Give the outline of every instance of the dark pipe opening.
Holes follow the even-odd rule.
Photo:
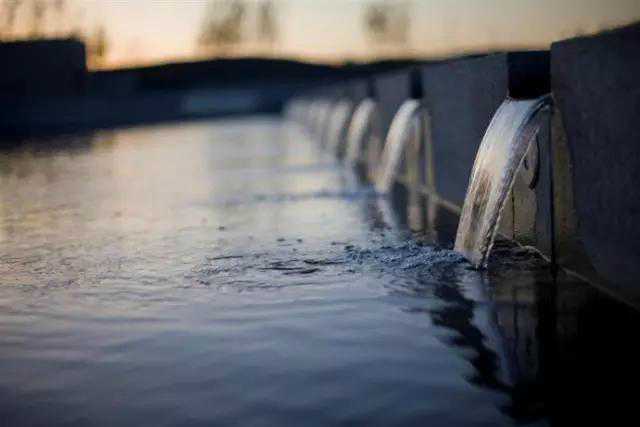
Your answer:
[[[421,72],[419,68],[413,68],[410,73],[410,86],[409,90],[410,94],[410,98],[415,99],[422,99],[424,95],[424,91]]]
[[[550,93],[550,57],[548,51],[531,51],[529,52],[513,52],[508,54],[507,59],[509,68],[508,87],[508,92],[510,97],[519,99],[534,98]]]

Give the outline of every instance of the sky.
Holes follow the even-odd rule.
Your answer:
[[[400,55],[434,58],[463,52],[515,48],[546,48],[551,42],[579,34],[586,34],[640,20],[640,0],[389,0],[385,2],[396,8],[406,4],[410,13],[406,44],[382,46],[365,31],[363,12],[367,3],[381,0],[273,0],[277,13],[278,38],[276,43],[267,47],[248,44],[233,52],[246,55],[258,53],[322,62],[338,62],[346,60],[368,60],[379,57]],[[196,43],[209,0],[67,0],[67,8],[74,10],[70,25],[80,25],[87,34],[98,24],[106,28],[109,51],[99,67],[109,68],[139,64],[195,59],[211,53],[199,49]],[[24,12],[20,21],[29,21]],[[263,0],[248,0],[257,3]]]

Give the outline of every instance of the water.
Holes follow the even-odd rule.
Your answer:
[[[343,100],[337,102],[334,107],[333,107],[327,123],[326,145],[330,152],[339,157],[342,157],[346,152],[344,145],[349,124],[353,111],[353,106],[351,101]]]
[[[370,133],[372,122],[375,118],[376,114],[376,103],[372,99],[368,98],[358,104],[353,113],[349,128],[347,134],[347,144],[345,160],[353,167],[363,160],[364,154],[364,142],[368,137],[367,133]]]
[[[608,420],[636,406],[626,403],[624,387],[636,385],[638,352],[632,344],[638,316],[569,278],[557,285],[539,260],[523,250],[500,244],[491,271],[477,272],[452,250],[432,246],[421,233],[412,234],[394,209],[317,151],[306,136],[274,119],[248,119],[146,127],[28,143],[0,154],[0,425],[40,426],[323,425],[339,424],[468,426],[560,423],[606,413]]]
[[[390,190],[397,175],[401,164],[403,154],[411,136],[415,136],[417,131],[415,127],[420,125],[413,120],[420,108],[420,103],[416,100],[409,100],[401,105],[391,124],[382,153],[378,175],[376,181],[376,190],[382,193],[386,193]]]
[[[486,131],[476,157],[458,227],[455,245],[455,249],[466,256],[475,267],[485,267],[495,238],[500,217],[506,198],[513,184],[516,172],[539,128],[539,124],[535,119],[537,114],[549,101],[548,96],[531,100],[522,100],[506,99],[499,108]]]

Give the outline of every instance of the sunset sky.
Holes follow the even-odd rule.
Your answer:
[[[550,42],[580,33],[587,33],[640,20],[640,0],[409,0],[387,1],[391,4],[409,4],[411,18],[407,43],[401,48],[395,47],[384,49],[374,43],[364,30],[364,6],[368,0],[275,0],[278,35],[277,43],[267,49],[249,45],[238,50],[240,54],[260,53],[318,61],[366,60],[378,56],[402,54],[430,57],[445,55],[463,51],[516,47],[547,47]],[[193,59],[203,54],[197,47],[196,41],[207,6],[208,0],[67,0],[67,6],[73,16],[62,25],[75,25],[90,33],[99,23],[106,28],[109,48],[102,67],[112,67],[134,64]],[[24,13],[19,19],[21,24],[28,20]]]

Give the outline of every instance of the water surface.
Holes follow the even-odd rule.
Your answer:
[[[627,339],[638,324],[635,312],[604,298],[590,288],[567,279],[558,287],[542,263],[526,251],[506,246],[498,248],[493,270],[477,272],[452,251],[431,245],[426,234],[411,232],[403,215],[315,149],[306,136],[274,119],[249,118],[105,131],[89,135],[29,141],[0,153],[0,425],[73,426],[312,425],[481,425],[544,424],[625,409],[623,398],[607,405],[601,393],[605,386],[609,396],[623,396],[619,385],[636,385],[638,353]]]

